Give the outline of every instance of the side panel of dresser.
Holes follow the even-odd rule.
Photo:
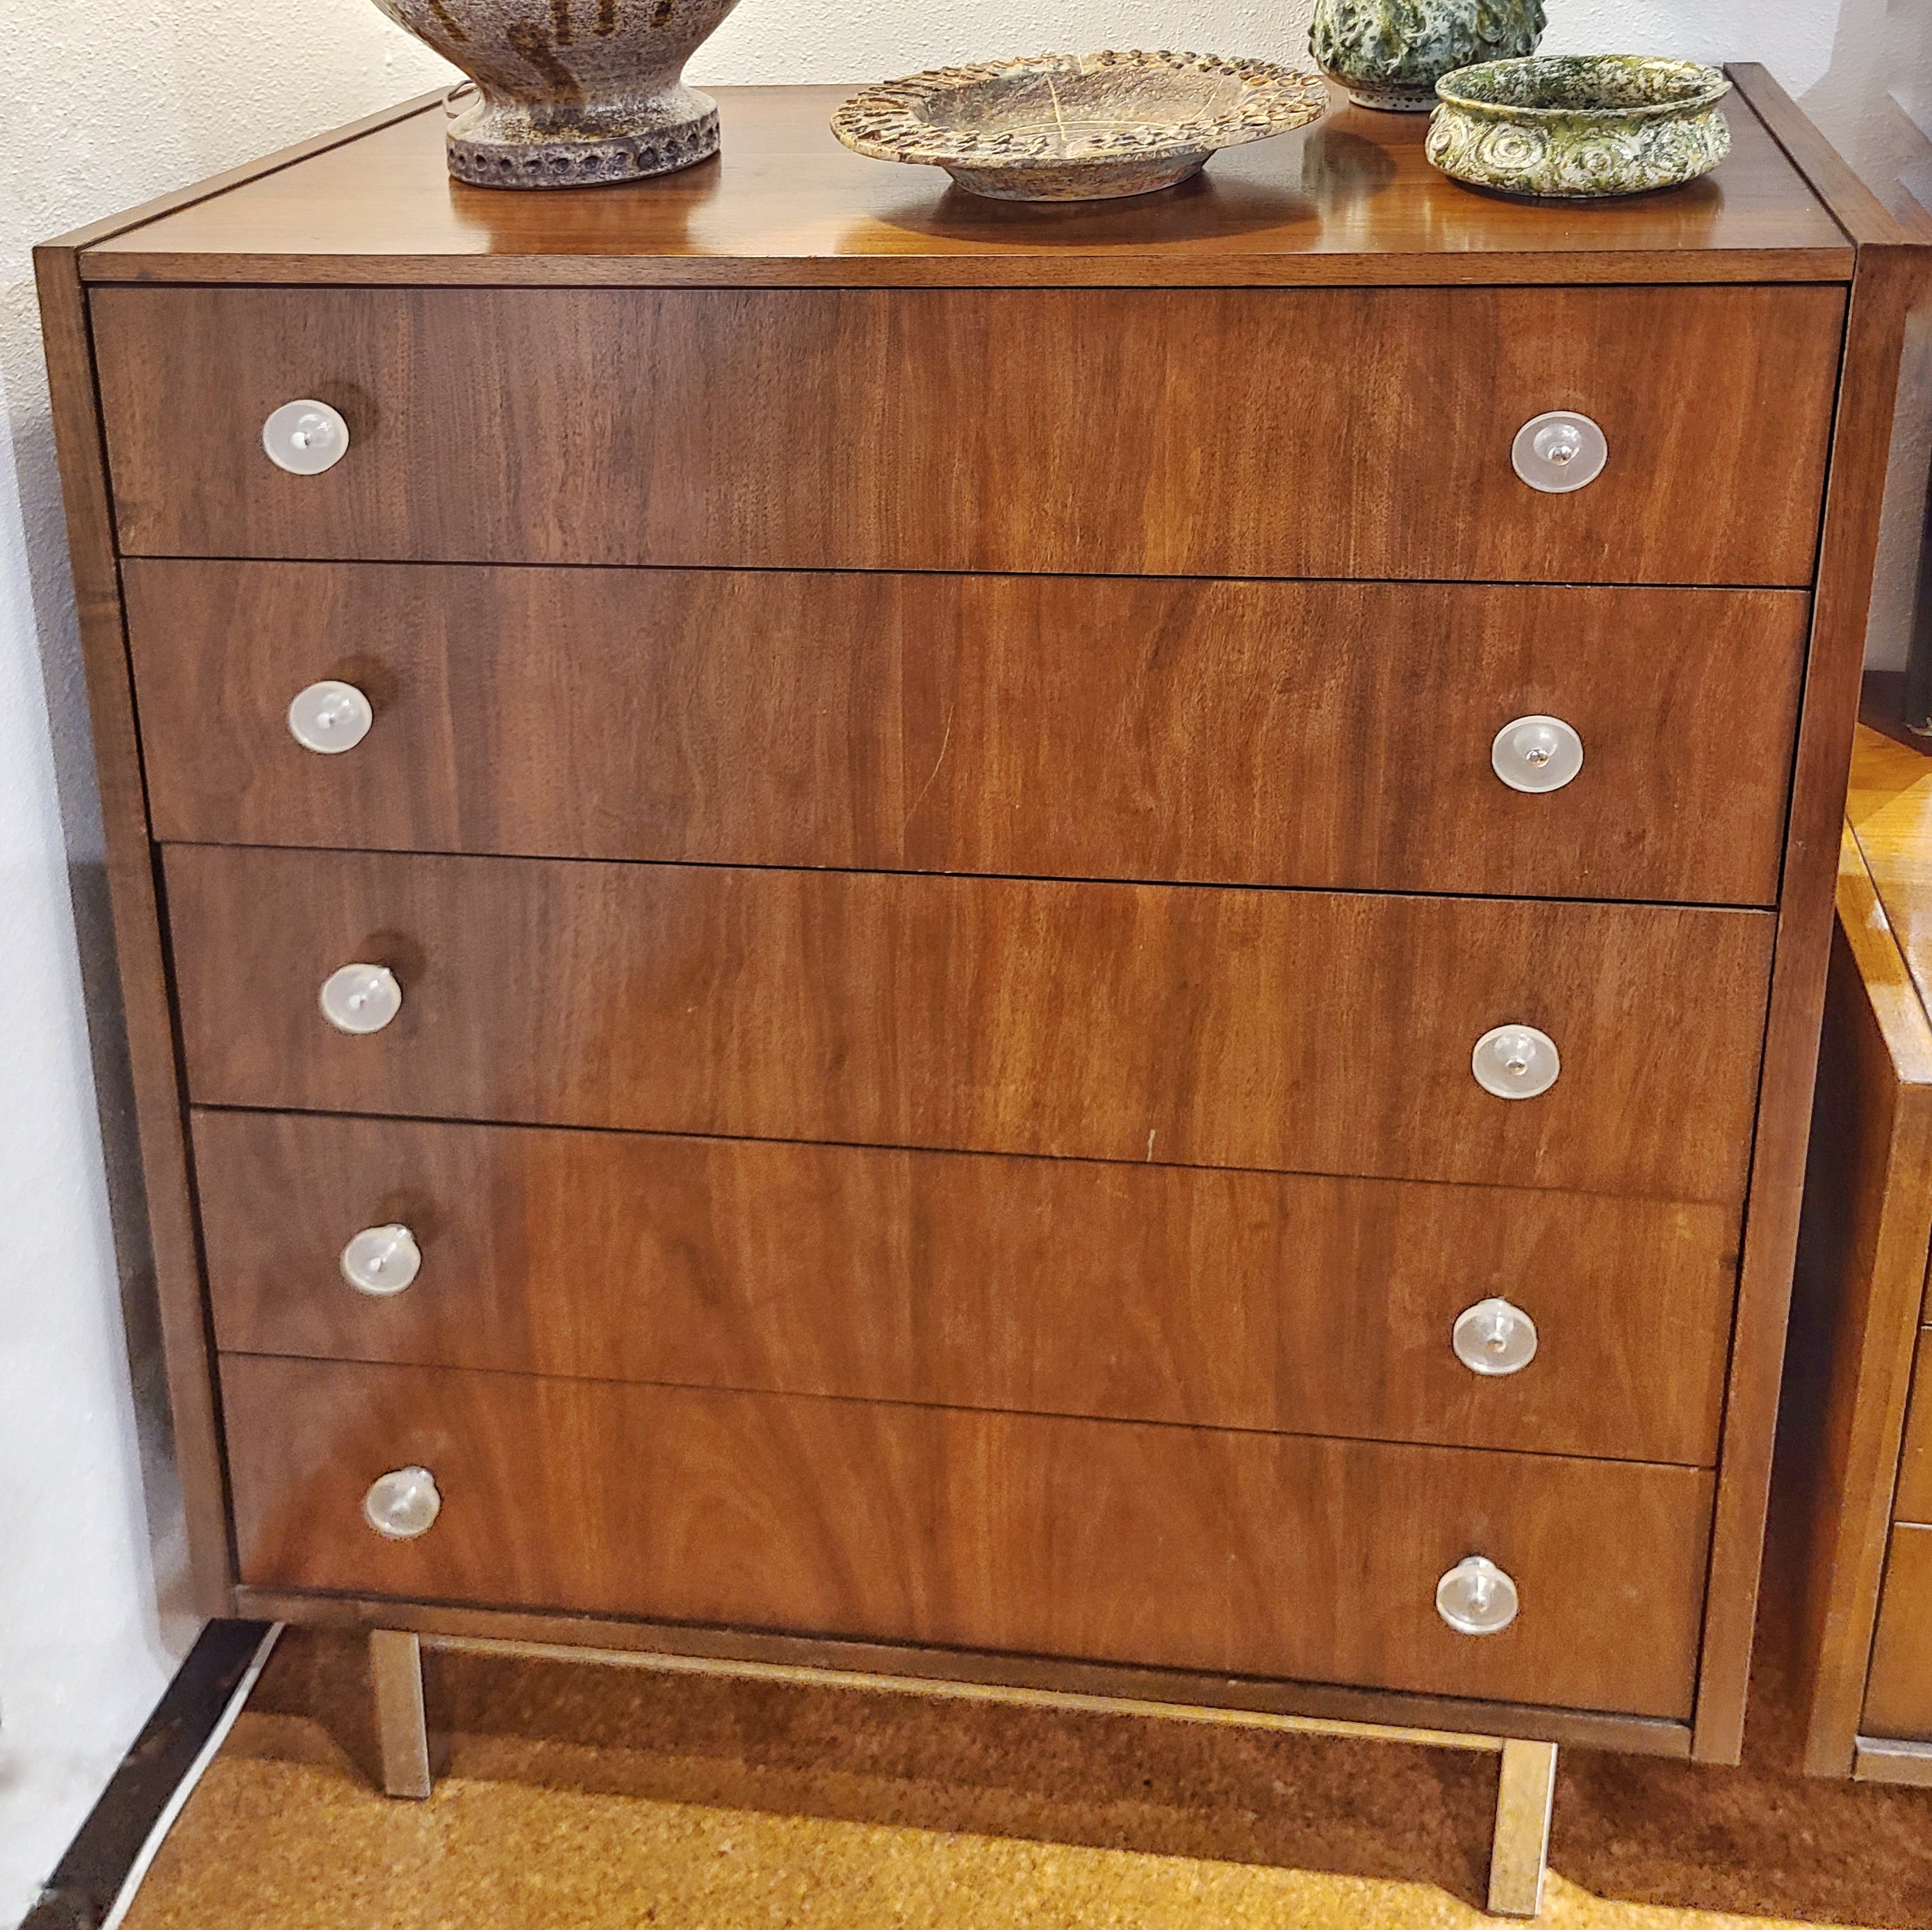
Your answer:
[[[1864,1693],[1932,1225],[1932,1192],[1922,1181],[1932,1161],[1932,1033],[1849,828],[1844,834],[1826,1023],[1796,1279],[1782,1451],[1794,1494],[1803,1495],[1804,1546],[1798,1679],[1809,1685],[1806,1764],[1813,1774],[1850,1774]]]
[[[1872,586],[1906,329],[1927,298],[1928,253],[1862,185],[1762,67],[1744,64],[1730,70],[1740,91],[1859,250],[1846,337],[1792,797],[1718,1495],[1694,1740],[1699,1759],[1734,1763],[1740,1756],[1817,1051],[1832,936],[1832,905]]]

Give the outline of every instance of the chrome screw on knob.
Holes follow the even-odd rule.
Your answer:
[[[393,974],[386,967],[358,963],[345,965],[331,975],[321,988],[319,1001],[325,1018],[339,1031],[354,1035],[365,1035],[380,1031],[391,1023],[401,1008],[403,991]]]
[[[1441,1577],[1436,1593],[1436,1606],[1444,1623],[1460,1634],[1475,1637],[1501,1633],[1514,1621],[1520,1608],[1517,1589],[1512,1577],[1486,1557],[1472,1556],[1466,1557]]]
[[[355,749],[367,736],[374,722],[374,709],[365,694],[351,684],[326,680],[305,688],[291,702],[286,717],[291,735],[305,749],[323,755],[340,755]]]
[[[1486,1377],[1504,1376],[1520,1373],[1535,1358],[1539,1337],[1532,1316],[1503,1298],[1489,1298],[1466,1309],[1456,1319],[1452,1331],[1452,1346],[1458,1358],[1472,1372]]]
[[[1556,1083],[1561,1072],[1560,1055],[1555,1042],[1547,1034],[1532,1027],[1512,1025],[1495,1028],[1478,1040],[1472,1056],[1472,1069],[1477,1082],[1494,1096],[1511,1100],[1528,1100],[1543,1094]]]
[[[1532,488],[1546,494],[1570,494],[1588,486],[1602,474],[1609,461],[1609,445],[1604,431],[1591,418],[1574,412],[1560,411],[1540,415],[1522,426],[1512,446],[1513,467],[1521,479]]]
[[[357,1233],[344,1247],[339,1261],[343,1276],[358,1292],[374,1298],[389,1298],[405,1291],[416,1278],[422,1264],[421,1249],[409,1228],[399,1223],[366,1229]]]
[[[351,434],[346,419],[330,405],[310,398],[288,402],[274,411],[264,423],[261,439],[265,452],[277,466],[290,474],[309,477],[324,473],[343,459],[348,452]]]
[[[442,1498],[433,1474],[424,1467],[413,1466],[390,1471],[379,1477],[365,1493],[362,1511],[368,1525],[385,1539],[399,1541],[414,1539],[428,1532],[440,1513]]]

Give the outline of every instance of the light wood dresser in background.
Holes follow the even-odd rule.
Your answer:
[[[405,1674],[418,1638],[506,1637],[1217,1711],[1735,1760],[1739,1745],[1840,819],[1897,370],[1923,260],[1761,71],[1742,69],[1726,167],[1679,193],[1580,210],[1485,198],[1427,169],[1420,121],[1345,110],[1156,200],[1043,211],[977,203],[836,146],[822,89],[727,93],[722,160],[642,186],[520,196],[452,185],[435,104],[420,104],[43,250],[40,260],[179,1445],[207,1608],[369,1627]],[[1547,1746],[1521,1772],[1547,1815]]]
[[[1932,1217],[1932,754],[1896,727],[1858,730],[1841,855],[1821,1067],[1799,1255],[1780,1479],[1801,1577],[1797,1625],[1808,1768],[1814,1774],[1932,1784],[1932,1310],[1927,1307]],[[1896,694],[1875,677],[1872,714],[1881,716]]]

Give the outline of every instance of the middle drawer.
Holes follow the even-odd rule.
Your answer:
[[[162,840],[1767,905],[1775,902],[1808,597],[1800,592],[130,560],[124,572],[154,826]],[[1506,725],[1551,715],[1579,734],[1583,767],[1558,790],[1526,793],[1498,776],[1492,749]],[[354,685],[374,709],[368,736],[344,755],[316,755],[290,733],[290,700],[324,680]]]
[[[1774,922],[1766,913],[1664,907],[180,846],[166,852],[166,885],[189,1088],[199,1104],[389,1114],[1548,1187],[1739,1205],[1749,1152]],[[1527,1027],[1547,1034],[1561,1055],[1561,1076],[1536,1098],[1500,1099],[1477,1082],[1472,1055],[1492,1028]],[[359,1037],[334,1030],[317,1006],[324,981],[350,964],[386,968],[400,988],[400,1008],[385,1028]]]

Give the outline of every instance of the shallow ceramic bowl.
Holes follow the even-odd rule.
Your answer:
[[[1721,71],[1700,64],[1638,56],[1542,57],[1491,62],[1455,71],[1437,83],[1439,104],[1426,144],[1428,160],[1455,179],[1481,188],[1551,198],[1582,200],[1640,193],[1678,185],[1713,170],[1730,152],[1730,128],[1717,104],[1731,88]]]
[[[1213,152],[1298,129],[1321,117],[1330,103],[1318,77],[1258,62],[1165,52],[1125,51],[1081,56],[1054,55],[931,71],[877,86],[846,102],[833,116],[832,131],[848,148],[877,159],[942,166],[962,188],[983,196],[1025,201],[1068,201],[1134,196],[1172,186],[1198,172]]]

